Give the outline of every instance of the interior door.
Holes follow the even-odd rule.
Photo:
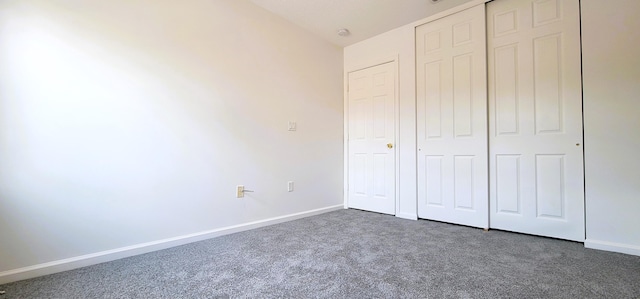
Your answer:
[[[416,28],[417,120],[418,166],[418,217],[423,218],[483,228],[488,228],[488,180],[486,50],[485,12],[484,5],[479,5],[472,8],[420,26]]]
[[[584,188],[583,173],[580,27],[579,0],[497,0],[487,4],[488,26],[489,103],[490,125],[490,226],[494,228],[584,242]]]
[[[396,78],[395,65],[392,61],[383,64],[348,73],[348,200],[348,207],[395,215],[396,198],[395,183],[395,149],[395,107],[396,99],[395,86]]]

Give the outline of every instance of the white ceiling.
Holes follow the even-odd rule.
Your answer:
[[[472,0],[444,0],[434,3],[430,0],[249,0],[255,4],[339,46],[346,46],[390,30],[413,22],[461,4]],[[343,37],[338,36],[336,31],[341,28],[346,28],[351,32],[351,36]]]

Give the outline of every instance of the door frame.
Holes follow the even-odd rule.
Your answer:
[[[344,70],[343,81],[343,97],[344,107],[343,111],[344,123],[343,144],[344,154],[344,185],[343,189],[344,205],[344,209],[349,209],[349,118],[349,74],[358,71],[388,63],[392,63],[395,74],[394,75],[394,138],[393,142],[395,149],[393,158],[395,167],[394,171],[395,187],[395,208],[394,215],[397,215],[399,208],[399,154],[401,145],[398,141],[400,132],[399,123],[399,117],[400,113],[399,108],[399,54],[387,57],[370,60],[365,64],[350,68]]]

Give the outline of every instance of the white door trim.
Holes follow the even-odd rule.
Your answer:
[[[394,127],[395,125],[393,145],[396,149],[394,152],[395,176],[395,215],[399,210],[399,187],[400,183],[399,174],[399,154],[401,146],[399,142],[400,127],[399,118],[400,113],[399,104],[399,55],[397,52],[395,55],[371,60],[365,64],[355,66],[345,70],[343,76],[343,82],[344,124],[343,142],[344,154],[344,185],[343,190],[344,204],[344,208],[348,209],[349,191],[348,193],[349,179],[349,144],[348,140],[349,134],[349,103],[348,99],[349,89],[349,75],[350,73],[388,63],[392,63],[395,71],[394,88],[395,88],[394,97]]]

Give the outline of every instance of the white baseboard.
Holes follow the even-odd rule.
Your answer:
[[[628,254],[633,255],[640,256],[640,246],[631,245],[627,244],[617,243],[602,241],[590,239],[586,239],[584,244],[586,248],[602,250],[615,252]]]
[[[341,204],[333,206],[292,214],[217,229],[171,238],[124,247],[90,254],[49,262],[31,266],[0,272],[0,284],[4,284],[12,282],[36,277],[65,271],[106,262],[151,252],[212,238],[225,235],[280,223],[316,215],[337,210],[341,210],[345,207]]]
[[[417,215],[413,214],[405,213],[400,213],[396,214],[396,217],[404,219],[412,220],[416,220],[418,219]]]

